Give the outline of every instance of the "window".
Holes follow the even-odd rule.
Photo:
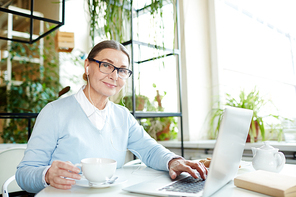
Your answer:
[[[215,14],[216,28],[217,50],[217,62],[218,68],[219,82],[219,92],[215,92],[223,97],[227,93],[234,95],[239,95],[240,90],[251,91],[256,86],[262,96],[271,100],[278,109],[281,116],[296,119],[296,25],[296,14],[295,10],[296,5],[296,1],[290,0],[275,0],[271,1],[267,0],[234,0],[215,0]]]
[[[155,60],[149,61],[152,58],[160,57],[169,53],[168,51],[159,50],[143,45],[134,44],[134,62],[135,60],[134,68],[135,86],[136,94],[141,94],[147,96],[152,102],[156,95],[157,89],[161,95],[164,95],[162,102],[165,112],[179,112],[178,99],[178,63],[176,55],[169,56]],[[174,49],[175,24],[174,15],[175,17],[173,3],[165,3],[162,8],[162,14],[158,9],[158,12],[151,16],[149,9],[145,9],[137,12],[137,17],[133,17],[134,27],[133,31],[134,40],[144,43],[148,43],[152,45],[156,45],[168,49]],[[151,1],[135,1],[134,5],[137,10],[146,6],[144,5],[150,5]]]

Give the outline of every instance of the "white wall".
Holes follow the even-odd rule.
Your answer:
[[[90,42],[89,29],[89,21],[87,12],[87,5],[86,1],[82,0],[73,0],[69,1],[66,1],[65,6],[65,24],[61,27],[60,27],[59,31],[74,32],[75,47],[72,52],[72,54],[76,55],[80,55],[82,51],[84,54],[89,52],[91,46]],[[83,60],[81,65],[75,65],[71,59],[71,53],[59,53],[60,55],[60,82],[63,87],[70,85],[71,87],[71,94],[77,92],[81,86],[85,83],[81,76],[84,72],[83,65]]]
[[[183,95],[182,99],[183,105],[183,112],[184,116],[183,121],[185,137],[184,140],[196,140],[204,138],[206,134],[207,124],[204,123],[211,107],[211,92],[212,86],[210,58],[209,21],[208,0],[180,0],[181,41],[182,63],[182,85]]]

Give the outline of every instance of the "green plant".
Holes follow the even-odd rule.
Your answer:
[[[152,118],[142,119],[141,122],[142,125],[147,132],[148,133],[155,139],[160,141],[167,140],[172,140],[177,138],[177,122],[175,117],[155,117],[157,118]],[[160,95],[159,90],[156,90],[156,95],[153,102],[157,102],[157,107],[154,107],[153,111],[159,112],[163,112],[164,110],[163,106],[162,105],[162,100],[166,94],[165,90],[162,95]],[[156,89],[156,85],[154,83],[153,86]]]
[[[149,98],[143,95],[135,95],[136,103],[135,101],[136,106],[136,110],[134,111],[153,111],[154,109],[154,108],[149,99]],[[128,96],[126,96],[122,99],[119,100],[121,101],[117,104],[119,104],[126,107],[131,111],[133,110],[133,108],[132,95]]]
[[[92,44],[94,45],[94,41],[96,34],[103,37],[121,42],[123,42],[125,30],[124,32],[123,27],[127,26],[124,23],[128,21],[130,17],[131,7],[130,9],[131,0],[88,0],[88,12],[90,16],[90,36],[92,40]],[[103,23],[103,28],[99,25]]]
[[[177,122],[175,117],[156,117],[154,118],[144,118],[140,120],[141,124],[147,133],[156,140],[161,140],[159,141],[168,140],[172,140],[177,138]],[[162,112],[165,110],[164,109],[161,102],[163,98],[166,94],[166,92],[164,92],[161,96],[158,90],[156,90],[156,95],[153,101],[154,102],[150,102],[149,98],[145,96],[141,95],[135,95],[136,101],[136,111],[158,112]],[[126,107],[131,111],[132,111],[132,96],[125,96],[124,98],[120,100],[119,104]],[[153,87],[156,88],[156,84],[153,84]]]
[[[15,85],[12,83],[9,89],[4,88],[0,88],[1,102],[0,106],[2,111],[13,113],[31,113],[29,112],[37,113],[49,102],[57,99],[60,88],[58,70],[58,59],[54,50],[54,37],[52,34],[45,37],[46,45],[44,48],[44,52],[43,56],[44,60],[44,66],[42,67],[31,62],[32,58],[39,56],[38,43],[30,44],[32,45],[12,42],[11,49],[9,52],[11,55],[11,60],[13,60],[17,57],[27,57],[22,59],[20,69],[12,72],[12,80],[22,81],[21,85]],[[24,119],[8,119],[4,121],[3,128],[1,135],[2,138],[5,143],[23,143],[27,142],[27,130],[28,120]],[[7,59],[2,59],[0,63],[5,63]],[[6,81],[7,85],[10,81]]]
[[[272,133],[277,132],[279,142],[282,138],[283,127],[280,123],[281,116],[277,115],[271,114],[264,115],[260,114],[267,105],[275,107],[270,100],[265,100],[259,93],[259,91],[255,88],[251,92],[247,94],[246,92],[242,90],[239,95],[239,99],[236,99],[229,94],[226,94],[226,101],[224,106],[228,106],[248,109],[253,110],[253,115],[249,131],[249,137],[251,142],[254,142],[258,140],[259,133],[260,133],[262,141],[266,141],[266,126],[269,127],[269,131]],[[209,124],[210,122],[210,129],[208,133],[210,139],[216,139],[217,135],[220,125],[222,119],[223,111],[222,107],[220,102],[217,102],[218,107],[212,109]],[[274,122],[275,119],[279,123],[267,123],[269,122],[264,120],[272,118]]]
[[[175,119],[175,117],[159,117],[155,118],[151,118],[143,119],[141,120],[141,124],[146,131],[152,137],[157,140],[161,141],[168,140],[172,140],[177,138],[177,133],[178,135],[177,128],[177,122]]]
[[[88,0],[88,13],[90,17],[90,35],[93,46],[94,44],[95,36],[98,35],[101,37],[110,39],[115,40],[119,42],[124,42],[126,38],[129,34],[127,28],[127,24],[130,23],[130,19],[132,11],[132,0]],[[151,4],[144,7],[149,7],[149,11],[151,15],[159,14],[162,18],[162,9],[164,0],[151,0]]]

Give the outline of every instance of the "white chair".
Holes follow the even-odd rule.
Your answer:
[[[8,197],[8,191],[11,192],[18,192],[23,191],[17,184],[15,180],[15,173],[18,165],[22,159],[24,155],[25,148],[23,147],[19,147],[17,148],[11,148],[1,151],[0,152],[0,175],[1,173],[0,180],[0,185],[2,186],[2,190],[1,192],[3,197]]]

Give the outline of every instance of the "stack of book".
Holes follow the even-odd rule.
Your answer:
[[[296,195],[296,175],[294,176],[290,176],[277,173],[260,170],[259,170],[252,172],[243,174],[238,176],[234,179],[234,185],[238,187],[273,196],[284,197],[295,197]]]

